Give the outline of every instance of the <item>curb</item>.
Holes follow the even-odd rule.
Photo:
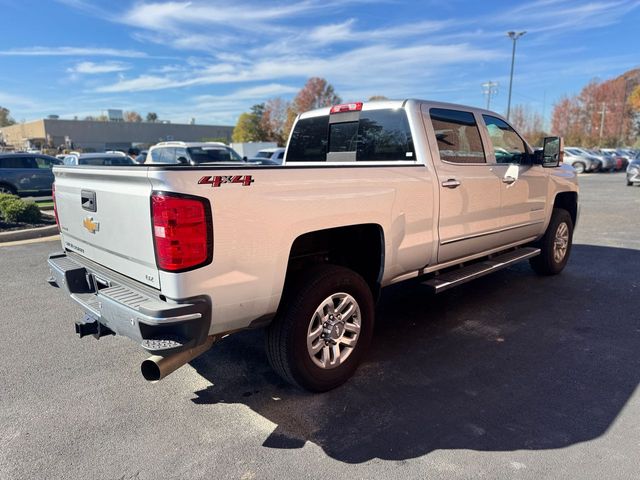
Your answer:
[[[55,224],[49,226],[6,232],[0,233],[0,244],[7,242],[12,242],[56,235],[59,233],[57,225]]]

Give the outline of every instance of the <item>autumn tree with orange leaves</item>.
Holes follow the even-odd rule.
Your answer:
[[[637,140],[639,123],[635,120],[640,112],[640,93],[637,94],[639,100],[634,100],[634,95],[640,83],[640,69],[627,72],[617,78],[601,82],[594,80],[584,87],[578,95],[563,98],[555,104],[552,119],[552,132],[564,136],[567,145],[578,145],[588,147],[617,147],[632,144]]]

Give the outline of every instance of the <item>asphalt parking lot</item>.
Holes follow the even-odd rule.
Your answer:
[[[128,340],[114,337],[76,339],[72,323],[81,313],[63,293],[47,285],[46,255],[60,246],[54,242],[0,248],[0,479],[122,479],[209,478],[264,479],[383,478],[631,479],[640,478],[640,392],[640,188],[626,188],[623,174],[596,174],[581,176],[581,213],[570,264],[560,277],[537,278],[525,263],[432,298],[421,285],[407,285],[386,290],[378,310],[377,328],[370,356],[349,384],[324,395],[305,394],[282,383],[267,364],[260,330],[229,337],[203,356],[157,384],[147,384],[138,372],[145,354]]]

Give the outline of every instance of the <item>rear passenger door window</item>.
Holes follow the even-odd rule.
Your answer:
[[[487,115],[482,115],[495,153],[496,162],[508,164],[512,163],[521,164],[526,157],[527,149],[524,142],[511,126],[499,118]]]
[[[479,129],[473,113],[469,112],[446,109],[433,108],[429,111],[436,138],[441,160],[450,163],[470,164],[486,163],[486,157]]]

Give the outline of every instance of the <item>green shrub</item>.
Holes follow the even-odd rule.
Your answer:
[[[11,194],[4,193],[0,193],[0,215],[2,215],[2,213],[3,205],[7,202],[16,201],[14,200],[19,200],[19,197],[15,195]]]
[[[41,212],[37,205],[31,201],[27,202],[23,201],[18,198],[12,199],[4,199],[0,201],[0,212],[5,221],[12,223],[39,223],[41,220]]]

